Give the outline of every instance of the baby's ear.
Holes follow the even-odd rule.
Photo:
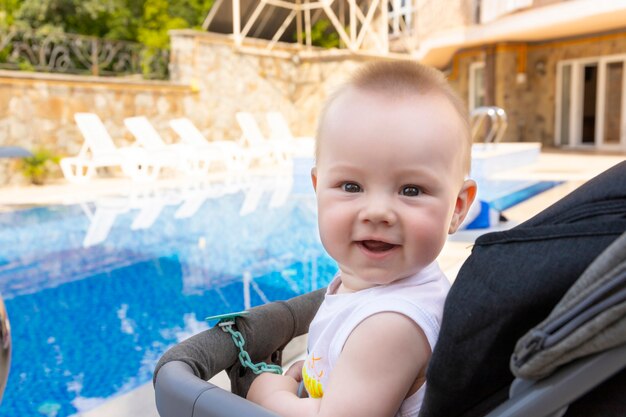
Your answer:
[[[316,167],[313,167],[311,170],[311,177],[312,183],[314,190],[316,190],[317,184],[317,174]]]
[[[477,188],[476,181],[469,179],[464,181],[464,183],[456,199],[455,207],[448,233],[451,234],[455,233],[465,218],[476,196]]]

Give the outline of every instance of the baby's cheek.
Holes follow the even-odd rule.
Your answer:
[[[438,227],[432,222],[424,222],[413,228],[412,233],[414,240],[415,255],[418,257],[425,266],[435,260],[438,255],[441,251],[447,239],[447,231],[440,227]]]
[[[350,223],[345,214],[340,210],[323,210],[319,212],[318,219],[320,233],[324,236],[332,237],[335,239],[343,233],[344,234],[349,232],[349,227]]]
[[[319,230],[321,242],[328,253],[333,256],[336,249],[338,236],[337,230],[333,227],[331,221],[330,223],[328,219],[324,219],[320,217],[318,221],[319,221]]]

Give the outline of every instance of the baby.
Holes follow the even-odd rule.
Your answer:
[[[476,195],[476,182],[466,179],[470,166],[471,141],[465,106],[449,86],[440,72],[413,62],[377,62],[364,67],[329,99],[320,118],[317,139],[316,164],[311,173],[317,199],[319,231],[324,248],[338,264],[340,270],[329,286],[324,301],[310,326],[307,358],[283,375],[263,374],[255,378],[247,398],[282,416],[404,416],[418,416],[425,387],[425,371],[438,335],[444,300],[450,285],[435,261],[449,235],[458,229]],[[309,398],[299,398],[297,392],[300,379],[304,381]]]

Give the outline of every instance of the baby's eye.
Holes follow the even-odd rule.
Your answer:
[[[342,190],[349,193],[357,193],[361,191],[361,187],[358,184],[350,182],[346,182],[341,185]]]
[[[401,188],[400,193],[401,195],[415,197],[413,196],[417,196],[421,194],[421,190],[419,187],[412,185],[406,185]]]

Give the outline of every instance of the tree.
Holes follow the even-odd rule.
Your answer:
[[[14,24],[14,15],[21,5],[21,0],[0,0],[0,29],[10,26]]]
[[[105,1],[93,0],[23,0],[19,10],[14,14],[16,23],[25,25],[41,33],[56,32],[64,32],[103,37],[108,33],[108,20],[115,9],[124,5],[125,0],[109,0]]]
[[[167,48],[169,44],[169,40],[168,31],[174,29],[179,29],[186,28],[190,26],[184,18],[170,15],[169,5],[167,0],[146,0],[143,9],[142,24],[139,28],[138,33],[138,40],[147,46],[157,48]]]
[[[58,32],[79,34],[119,40],[138,41],[148,46],[158,48],[169,48],[168,31],[172,29],[191,28],[199,28],[214,0],[37,0],[0,0],[0,27],[13,25],[23,28],[30,28],[42,33]]]

